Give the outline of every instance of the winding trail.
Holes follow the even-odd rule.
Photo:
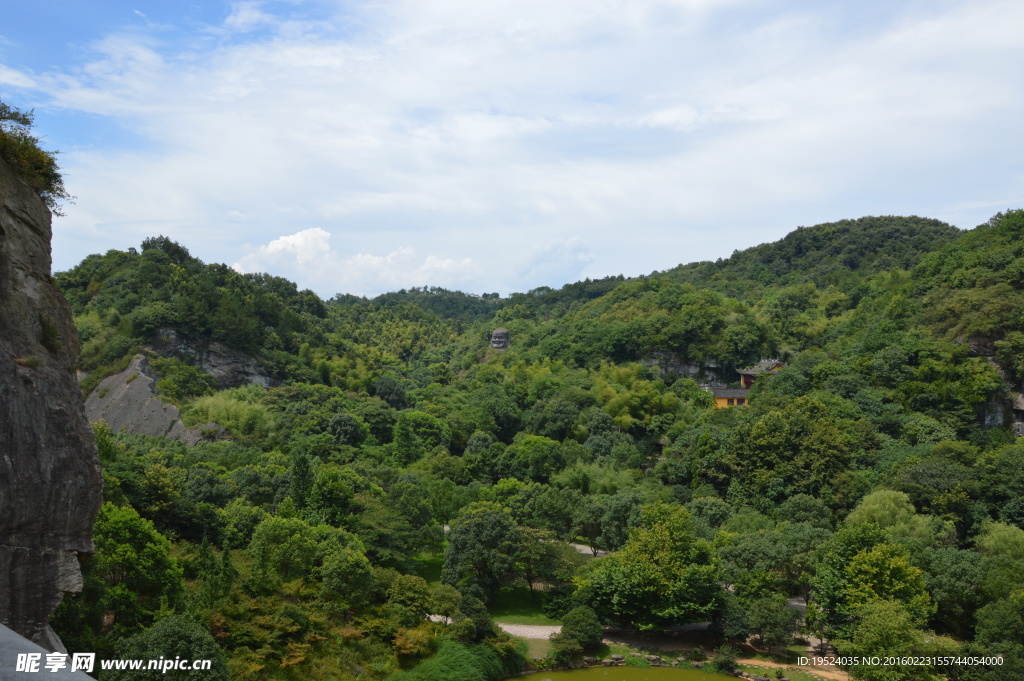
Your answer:
[[[835,667],[801,666],[778,663],[765,660],[750,658],[738,659],[738,663],[769,669],[792,669],[804,671],[830,681],[849,681],[850,677],[848,673]],[[538,639],[547,640],[552,634],[557,633],[561,630],[561,626],[555,625],[526,625],[495,622],[502,630],[514,636],[527,639]],[[627,645],[639,649],[650,643],[633,632],[607,631],[606,635],[610,638],[605,642],[613,642]]]

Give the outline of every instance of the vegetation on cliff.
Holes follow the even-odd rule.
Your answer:
[[[61,202],[69,202],[74,198],[66,190],[56,157],[58,152],[44,150],[40,145],[40,139],[30,132],[34,121],[33,111],[23,111],[0,100],[0,157],[10,165],[20,179],[27,183],[44,201],[53,214],[62,215]]]

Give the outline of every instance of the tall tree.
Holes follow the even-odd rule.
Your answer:
[[[445,552],[442,579],[443,583],[458,586],[476,585],[483,589],[492,597],[497,594],[499,587],[508,581],[515,571],[522,544],[520,531],[507,510],[493,502],[475,502],[465,508],[452,524],[448,537],[448,546]]]
[[[721,594],[719,570],[712,547],[706,540],[698,539],[689,512],[677,505],[658,503],[642,508],[638,525],[631,531],[629,539],[621,551],[600,560],[593,570],[578,580],[579,596],[605,621],[634,626],[644,630],[710,619]]]

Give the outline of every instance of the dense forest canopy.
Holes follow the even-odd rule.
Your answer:
[[[849,655],[1003,655],[1004,666],[906,667],[897,678],[1006,679],[1024,665],[1024,449],[1015,431],[1024,365],[1024,211],[1010,211],[969,232],[922,218],[877,217],[809,227],[715,263],[697,263],[637,278],[615,277],[499,297],[426,288],[394,292],[372,299],[340,295],[326,301],[284,279],[202,263],[165,236],[145,240],[139,248],[91,256],[56,279],[72,305],[82,341],[83,391],[89,392],[138,352],[149,354],[163,399],[179,406],[190,424],[215,423],[227,430],[195,445],[122,433],[95,424],[107,487],[84,592],[61,605],[55,625],[70,649],[164,653],[161,642],[186,640],[213,650],[234,678],[338,678],[440,675],[494,679],[523,668],[524,651],[492,625],[512,600],[565,627],[548,652],[562,662],[594,649],[602,624],[652,630],[709,619],[718,642],[785,646],[798,626],[786,598],[807,599],[806,630]],[[220,344],[253,357],[275,378],[271,388],[250,385],[221,389],[190,353],[164,343],[169,329],[194,350]],[[739,371],[767,357],[780,359],[782,370],[759,378],[742,407],[718,408],[704,382],[739,389]],[[497,326],[510,331],[511,348],[492,349],[488,337]],[[876,667],[854,666],[856,678],[884,678]],[[714,664],[728,668],[727,651]]]

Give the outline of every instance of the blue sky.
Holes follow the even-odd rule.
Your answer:
[[[970,229],[1002,209],[1024,207],[1024,86],[1023,2],[994,0],[907,2],[768,2],[760,0],[493,0],[260,1],[5,1],[0,27],[0,99],[36,111],[37,131],[60,153],[68,189],[79,198],[54,224],[54,268],[68,269],[90,253],[136,246],[147,236],[169,235],[206,261],[285,276],[328,297],[339,292],[373,294],[419,284],[501,293],[620,273],[634,275],[719,256],[782,236],[798,226],[869,215],[920,214]]]

